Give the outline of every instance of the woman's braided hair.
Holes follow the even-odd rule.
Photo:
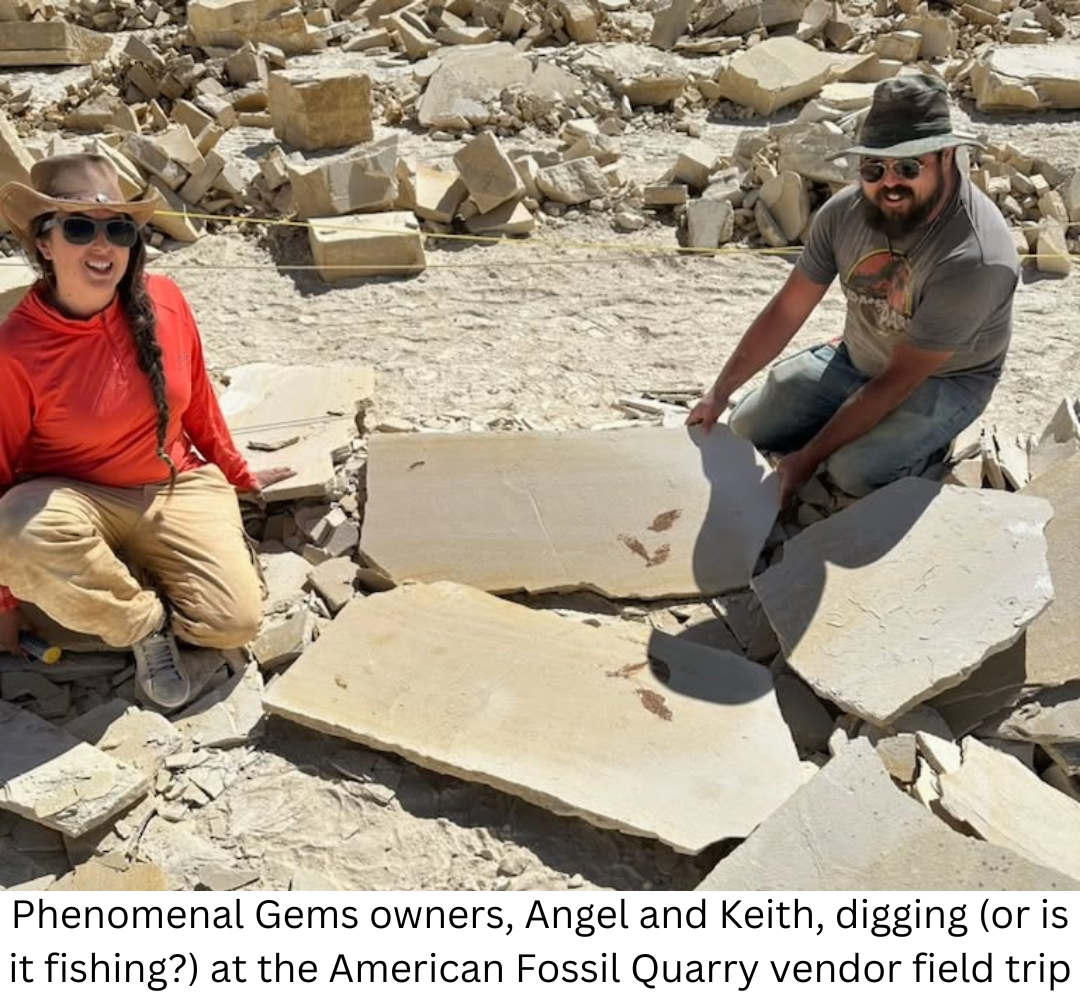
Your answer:
[[[170,478],[170,494],[175,486],[177,470],[166,449],[170,414],[162,351],[157,335],[157,315],[145,282],[146,247],[141,235],[130,251],[128,265],[118,287],[118,295],[131,329],[139,368],[147,376],[157,411],[157,431],[158,457],[168,465]],[[54,295],[56,290],[55,273],[51,263],[35,248],[37,264]],[[50,215],[35,219],[35,235],[41,235],[41,227]]]

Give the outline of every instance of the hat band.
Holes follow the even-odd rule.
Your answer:
[[[939,121],[928,122],[910,122],[898,123],[892,126],[878,122],[870,134],[864,134],[862,144],[872,146],[889,147],[933,137],[952,135],[951,121]]]

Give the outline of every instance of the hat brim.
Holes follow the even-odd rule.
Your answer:
[[[963,145],[984,149],[984,145],[973,135],[961,132],[953,132],[939,135],[926,137],[885,147],[877,147],[862,145],[850,147],[830,157],[836,159],[849,155],[868,156],[889,159],[919,157],[932,152]]]
[[[33,248],[33,222],[36,218],[58,212],[69,213],[97,210],[106,210],[130,216],[140,226],[147,224],[155,213],[167,207],[157,190],[149,197],[131,201],[101,201],[51,197],[19,182],[9,182],[0,188],[0,213],[23,245],[29,249]]]

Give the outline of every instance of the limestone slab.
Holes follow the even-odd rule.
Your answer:
[[[780,108],[815,95],[828,81],[834,62],[831,57],[806,43],[789,36],[771,38],[737,55],[718,73],[716,81],[722,96],[736,103],[751,107],[761,116],[771,115]]]
[[[940,775],[941,804],[949,814],[971,826],[981,838],[1010,849],[1031,862],[1057,870],[1072,878],[1080,879],[1080,805],[1041,781],[1039,777],[1013,756],[987,747],[972,736],[962,742],[963,762],[958,770]]]
[[[687,244],[688,248],[714,249],[727,242],[733,237],[735,224],[734,209],[730,201],[701,198],[690,201],[687,207]]]
[[[980,729],[980,733],[1011,740],[1032,742],[1037,744],[1070,743],[1080,742],[1080,682],[1072,682],[1059,687],[1042,689],[1032,697],[996,718]]]
[[[414,187],[414,202],[411,206],[420,218],[443,223],[451,222],[468,192],[456,173],[443,172],[419,164],[415,170]]]
[[[371,91],[371,83],[368,76],[346,70],[316,69],[282,69],[270,74],[268,86],[268,107],[275,135],[282,141],[301,149],[314,150],[347,146],[370,141],[373,137]]]
[[[537,186],[544,196],[558,202],[566,204],[579,204],[595,198],[606,198],[611,191],[605,173],[594,158],[581,158],[539,169],[537,176]]]
[[[792,171],[813,182],[833,184],[847,184],[855,178],[855,157],[835,157],[850,145],[851,138],[837,126],[828,122],[820,122],[806,127],[794,128],[781,134],[778,170],[782,172]],[[852,84],[835,84],[847,86]]]
[[[37,279],[37,275],[31,266],[13,259],[7,259],[0,267],[0,321],[2,321],[18,303]]]
[[[505,152],[494,134],[487,132],[474,137],[454,155],[454,163],[471,198],[481,213],[488,212],[509,200],[522,198],[525,194],[525,187],[514,165]]]
[[[79,716],[64,727],[65,732],[94,746],[114,759],[138,770],[153,778],[166,757],[180,750],[183,744],[183,737],[166,717],[151,711],[143,710],[121,699],[114,699]]]
[[[501,789],[562,814],[579,816],[597,825],[662,840],[678,850],[694,854],[716,840],[745,836],[802,784],[801,766],[777,705],[768,671],[739,657],[658,633],[593,628],[450,583],[408,586],[351,602],[295,664],[269,687],[264,702],[270,712],[315,729],[398,754],[422,766]]]
[[[173,718],[176,729],[198,748],[228,748],[247,744],[260,734],[264,719],[262,707],[263,679],[256,664],[250,662],[244,669],[229,679],[226,683],[200,699]]]
[[[102,752],[28,712],[0,702],[0,807],[74,838],[104,823],[146,794],[149,789],[149,779],[139,771],[116,761]]]
[[[493,592],[591,589],[613,597],[644,598],[715,593],[745,587],[778,510],[778,484],[764,459],[747,443],[720,425],[707,435],[695,429],[650,427],[634,430],[453,434],[385,434],[369,438],[368,499],[360,548],[369,561],[394,580],[436,581],[447,578]]]
[[[235,50],[248,41],[265,43],[279,48],[287,55],[301,54],[325,48],[328,38],[327,32],[309,24],[293,0],[188,0],[187,17],[189,29],[196,45],[223,48]]]
[[[979,111],[1032,111],[1080,108],[1080,43],[1064,43],[1051,45],[1010,45],[990,47],[980,56],[970,74]]]
[[[1080,677],[1080,590],[1080,565],[1075,554],[1080,548],[1080,455],[1075,455],[1051,468],[1024,488],[1022,495],[1042,498],[1053,506],[1054,515],[1046,529],[1050,570],[1055,592],[1055,602],[1028,628],[1025,666],[1026,684],[1032,686],[1056,686]]]
[[[359,422],[374,396],[374,373],[370,368],[358,366],[283,366],[254,362],[228,371],[229,387],[222,395],[221,406],[234,441],[254,471],[281,466],[290,467],[299,473],[295,477],[268,487],[263,493],[268,500],[279,501],[325,495],[334,478],[332,453],[350,447]],[[251,446],[274,434],[298,438],[296,442],[270,452]]]
[[[1044,864],[1024,858],[1005,848],[961,835],[897,788],[888,777],[882,762],[865,738],[850,743],[699,884],[699,890],[726,891],[767,890],[999,890],[1076,889],[1080,884]]]
[[[1074,398],[1066,397],[1061,402],[1031,451],[1029,461],[1031,476],[1034,480],[1059,463],[1080,452],[1080,423]],[[1080,182],[1080,172],[1076,176]]]
[[[32,155],[26,148],[18,132],[8,116],[0,109],[0,185],[13,181],[29,185],[29,171],[34,161]],[[8,288],[6,283],[0,289],[1,301],[6,302]],[[7,231],[7,223],[0,220],[0,231]]]
[[[990,655],[1012,644],[1026,625],[1045,609],[1053,595],[1043,530],[1053,511],[1048,502],[1035,497],[941,485],[911,477],[890,484],[826,520],[811,526],[785,545],[783,560],[755,579],[753,585],[778,636],[786,659],[819,695],[868,720],[884,725],[941,691],[957,685]]]
[[[285,165],[297,214],[302,219],[341,215],[357,211],[370,212],[388,210],[393,207],[399,196],[397,173],[399,145],[396,135],[341,154],[315,157],[302,162],[287,160]]]
[[[321,277],[327,282],[384,275],[400,277],[422,272],[426,267],[424,240],[413,213],[409,211],[393,211],[372,214],[310,219],[309,238],[314,260]]]
[[[438,53],[440,65],[431,76],[417,108],[417,117],[421,125],[430,128],[467,128],[470,117],[479,113],[485,121],[487,114],[484,103],[508,88],[543,99],[571,96],[582,85],[572,75],[556,66],[542,64],[535,69],[528,57],[507,42],[479,46],[453,47]]]
[[[108,35],[87,29],[60,19],[48,21],[8,22],[0,36],[0,67],[88,65],[104,58],[112,46],[112,39]]]

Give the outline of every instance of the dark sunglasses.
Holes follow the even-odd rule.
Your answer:
[[[871,184],[880,182],[884,177],[889,166],[899,179],[910,181],[919,177],[925,166],[918,158],[902,158],[894,160],[889,164],[881,161],[870,160],[862,162],[859,167],[859,174],[862,180]]]
[[[139,228],[133,220],[124,217],[101,220],[81,215],[70,215],[63,218],[51,217],[43,223],[40,230],[42,234],[52,228],[59,227],[66,242],[75,245],[88,245],[95,241],[99,233],[103,231],[108,242],[118,247],[129,248],[135,245],[139,238]]]

